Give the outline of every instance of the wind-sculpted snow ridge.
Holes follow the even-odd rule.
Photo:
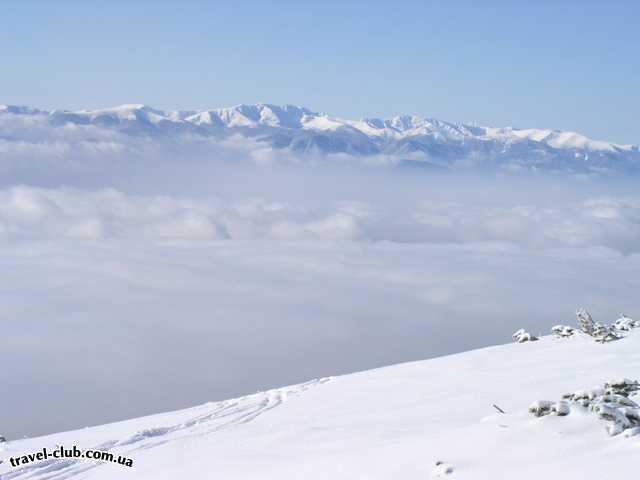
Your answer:
[[[55,140],[57,147],[62,139],[91,143],[109,136],[109,132],[138,137],[191,139],[200,137],[220,140],[234,138],[244,138],[247,149],[254,150],[266,147],[304,155],[332,155],[360,157],[375,157],[380,161],[403,166],[419,166],[432,169],[471,168],[514,170],[537,170],[598,172],[639,170],[640,162],[639,147],[590,139],[578,133],[546,129],[496,128],[449,122],[411,115],[402,115],[387,119],[372,118],[357,120],[347,120],[293,105],[280,106],[260,103],[200,111],[163,111],[144,105],[135,104],[95,110],[66,111],[62,110],[45,111],[29,107],[8,105],[0,106],[0,145],[5,151],[12,142],[24,149],[24,144]],[[52,128],[64,129],[63,139],[46,131]]]
[[[293,386],[270,390],[234,399],[209,403],[182,411],[139,419],[140,428],[131,432],[127,427],[128,422],[113,425],[120,435],[89,445],[82,445],[82,450],[104,451],[131,458],[137,451],[151,449],[167,444],[180,444],[189,439],[195,439],[204,437],[251,422],[265,413],[302,394],[311,388],[328,382],[331,378],[321,378]],[[31,464],[4,472],[0,469],[2,480],[37,479],[46,480],[60,480],[75,477],[102,466],[114,468],[99,461],[68,459],[54,459]],[[0,452],[4,456],[18,456],[20,452],[10,451]],[[56,446],[42,444],[40,449],[45,446],[52,448]]]

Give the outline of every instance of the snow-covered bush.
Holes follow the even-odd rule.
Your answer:
[[[556,325],[551,328],[551,332],[558,337],[569,337],[573,335],[575,331],[574,328],[566,325]]]
[[[614,327],[595,322],[589,312],[585,309],[581,308],[576,311],[576,315],[582,332],[594,338],[597,342],[604,343],[617,340],[622,338],[616,331]]]
[[[594,325],[594,330],[592,335],[594,339],[598,342],[603,343],[618,340],[622,337],[616,333],[616,331],[610,326],[604,325],[597,322]]]
[[[522,343],[530,341],[536,341],[539,339],[523,329],[519,329],[519,330],[515,332],[512,336],[515,341],[519,343]]]
[[[571,393],[563,395],[563,399],[567,399],[577,403],[584,407],[588,407],[593,400],[598,397],[604,395],[604,388],[597,387],[592,389],[586,390],[581,390]]]
[[[534,402],[530,405],[528,409],[530,413],[537,417],[546,416],[544,415],[554,414],[558,416],[564,416],[570,414],[570,408],[568,402],[564,400],[561,400],[557,402],[547,401],[542,400]]]
[[[621,317],[614,322],[613,327],[617,330],[624,331],[628,331],[640,327],[640,322],[632,319],[622,314]]]
[[[585,308],[581,308],[576,311],[576,314],[581,331],[586,334],[592,336],[595,326],[595,324],[589,312]]]
[[[6,438],[4,436],[0,435],[0,443],[6,442]]]
[[[640,402],[640,382],[624,379],[617,379],[605,383],[604,387],[587,390],[581,390],[563,395],[559,402],[543,401],[536,401],[529,406],[529,412],[537,417],[553,414],[560,416],[568,415],[572,408],[583,408],[595,414],[597,418],[607,422],[606,429],[611,436],[624,432],[626,436],[640,435],[640,405],[636,402]]]
[[[553,403],[552,401],[544,400],[539,400],[534,402],[530,405],[528,409],[529,413],[533,414],[534,416],[539,417],[550,414]]]
[[[590,313],[585,308],[580,308],[576,312],[579,327],[579,331],[593,338],[596,342],[605,343],[621,339],[623,336],[620,332],[631,330],[635,328],[640,328],[640,322],[632,319],[622,314],[620,318],[610,325],[606,325],[594,321]],[[572,336],[576,333],[576,329],[567,325],[559,324],[551,327],[551,333],[557,337],[562,338],[567,338]],[[521,343],[539,340],[524,329],[519,329],[513,334],[513,338],[516,342]]]

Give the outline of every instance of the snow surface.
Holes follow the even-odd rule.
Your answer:
[[[134,458],[134,468],[83,461],[44,462],[16,468],[0,463],[2,480],[35,479],[213,479],[418,479],[440,478],[463,479],[634,479],[640,467],[640,437],[608,436],[602,423],[592,415],[572,411],[570,415],[536,418],[527,412],[528,405],[537,400],[557,400],[564,393],[591,388],[617,377],[639,378],[640,366],[640,332],[635,330],[619,341],[601,345],[581,334],[568,338],[544,337],[538,342],[497,346],[424,361],[403,364],[339,377],[320,379],[301,384],[183,410],[38,438],[13,441],[0,445],[2,459],[60,444],[107,450]],[[498,413],[493,403],[507,413]]]

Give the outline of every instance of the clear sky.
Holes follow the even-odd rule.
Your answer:
[[[412,113],[454,121],[465,121],[498,126],[547,127],[579,131],[592,137],[624,143],[640,143],[640,32],[640,1],[431,1],[208,1],[111,1],[105,2],[8,0],[0,6],[0,103],[24,104],[46,108],[91,108],[127,103],[144,103],[165,109],[194,109],[260,102],[300,104],[316,110],[352,118]]]

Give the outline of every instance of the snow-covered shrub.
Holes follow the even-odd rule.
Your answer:
[[[534,402],[529,406],[528,411],[536,417],[540,417],[551,413],[551,407],[554,403],[552,401],[544,400],[540,400]]]
[[[574,328],[566,325],[556,325],[551,328],[551,332],[558,337],[569,337],[573,335],[575,331]]]
[[[621,317],[614,322],[613,327],[617,330],[624,331],[628,331],[640,327],[640,322],[632,319],[622,314]]]
[[[592,334],[593,338],[598,342],[603,343],[618,340],[622,337],[616,333],[616,331],[610,326],[604,325],[597,322],[594,325],[594,330]]]
[[[564,416],[570,414],[570,409],[569,405],[567,401],[563,400],[556,402],[543,400],[534,402],[530,405],[528,409],[530,413],[537,417],[541,417],[547,415],[554,414],[558,416]]]
[[[571,393],[565,394],[562,398],[566,400],[570,400],[584,407],[588,407],[591,402],[596,398],[604,394],[604,388],[599,387],[588,390],[581,390]]]
[[[592,336],[595,326],[595,324],[589,312],[585,308],[581,308],[576,311],[576,314],[581,331],[586,334]]]
[[[606,430],[612,436],[625,432],[625,436],[634,436],[640,434],[640,406],[635,400],[640,400],[640,383],[626,379],[616,379],[605,383],[604,388],[596,388],[589,390],[581,390],[563,395],[563,400],[556,403],[549,401],[539,401],[532,403],[529,407],[529,412],[538,417],[554,414],[561,416],[568,415],[571,411],[572,405],[576,408],[585,408],[607,423]]]
[[[640,321],[636,321],[622,314],[620,318],[611,325],[602,324],[594,321],[590,313],[585,308],[581,308],[576,311],[579,327],[579,331],[591,337],[597,342],[604,343],[617,340],[623,338],[623,335],[618,332],[628,331],[634,328],[640,328]],[[562,338],[567,338],[572,336],[576,333],[576,329],[570,326],[560,324],[551,327],[551,333],[557,337]],[[513,334],[513,338],[516,342],[521,343],[539,340],[524,329],[519,329]]]
[[[624,397],[637,396],[640,394],[640,384],[638,381],[634,381],[624,378],[617,379],[613,379],[605,383],[604,388],[604,394],[616,394],[624,396]]]
[[[594,338],[597,342],[604,343],[617,340],[623,338],[616,333],[616,329],[612,326],[608,326],[600,323],[595,322],[589,312],[582,308],[576,311],[576,315],[582,332]]]
[[[6,438],[4,436],[0,435],[0,443],[6,442]]]
[[[523,329],[519,329],[519,330],[515,332],[512,336],[515,341],[519,343],[522,343],[530,341],[536,341],[539,339]]]

